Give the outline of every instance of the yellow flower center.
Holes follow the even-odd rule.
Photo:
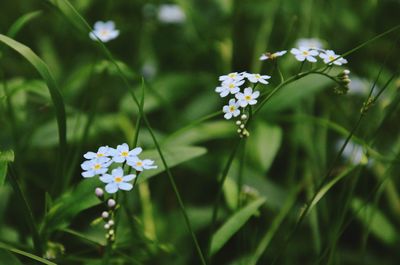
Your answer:
[[[235,87],[235,85],[234,84],[230,84],[229,87],[230,89],[231,87],[231,89]]]
[[[230,106],[229,108],[230,112],[232,112],[236,109],[235,108],[234,106]]]
[[[333,56],[329,56],[329,60],[331,61],[335,60],[335,57]]]
[[[262,77],[258,74],[256,74],[255,77],[256,79],[260,79]]]
[[[125,156],[124,157],[128,156],[128,152],[127,151],[123,151],[122,153],[121,151],[121,156]]]
[[[140,167],[141,166],[144,164],[140,161],[139,161],[135,164]]]
[[[233,78],[237,75],[232,73],[228,75],[230,78]]]
[[[303,51],[303,53],[302,51],[303,55],[307,56],[309,53],[308,51]]]
[[[247,101],[251,100],[251,96],[247,95],[246,94],[245,98]]]
[[[120,177],[115,177],[114,180],[117,184],[118,183],[122,182],[123,179]]]
[[[105,155],[101,153],[99,153],[98,152],[97,157],[103,157]]]
[[[109,32],[107,31],[109,30],[104,30],[106,29],[100,31],[100,33],[101,36],[107,36]]]
[[[101,168],[101,165],[99,164],[95,164],[94,167],[95,170],[97,170]]]

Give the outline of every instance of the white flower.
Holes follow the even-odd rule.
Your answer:
[[[97,153],[93,152],[86,152],[88,153],[84,154],[84,158],[89,159],[89,160],[98,158],[103,157],[107,157],[111,155],[110,152],[111,150],[112,152],[112,148],[111,148],[107,146],[102,146],[98,149]]]
[[[131,183],[127,183],[132,180],[137,176],[133,174],[132,174],[124,176],[124,174],[123,169],[120,167],[113,170],[111,175],[109,174],[105,174],[99,178],[101,181],[108,184],[104,187],[108,193],[114,193],[118,191],[119,190],[124,190],[128,191],[132,189],[133,185]]]
[[[142,152],[142,148],[138,147],[130,151],[129,148],[129,146],[125,143],[121,145],[118,145],[116,149],[113,149],[111,152],[113,162],[122,163],[130,159],[132,159]]]
[[[113,21],[101,22],[103,21],[99,21],[94,24],[94,29],[89,35],[92,40],[98,40],[98,39],[103,42],[107,42],[118,37],[120,31],[115,29],[115,24]]]
[[[149,159],[146,159],[142,160],[136,157],[137,158],[132,159],[127,162],[127,164],[134,168],[137,171],[142,171],[145,169],[156,169],[157,167],[157,166],[152,164],[154,164],[154,161]]]
[[[238,99],[238,103],[241,107],[245,107],[248,105],[255,105],[257,102],[256,98],[258,98],[260,94],[260,92],[258,91],[253,92],[252,88],[249,87],[244,89],[244,93],[239,92],[234,96]]]
[[[240,112],[238,103],[234,100],[236,99],[230,99],[229,104],[224,106],[223,109],[224,114],[225,112],[224,118],[227,119],[231,119],[233,115],[233,117],[235,117],[239,116]]]
[[[255,83],[259,82],[264,84],[268,84],[269,82],[265,79],[269,79],[272,77],[267,75],[253,74],[246,74],[246,77],[250,82]]]
[[[158,11],[158,18],[161,22],[166,23],[181,23],[185,21],[186,17],[186,16],[184,12],[180,6],[172,4],[164,4],[162,5],[161,5]]]
[[[220,94],[221,97],[226,97],[229,93],[234,94],[238,93],[240,91],[240,87],[243,83],[244,85],[244,80],[238,81],[231,80],[227,79],[229,80],[223,81],[222,86],[216,88],[215,91]]]
[[[319,54],[319,52],[315,50],[310,50],[309,48],[303,47],[298,48],[300,49],[294,48],[292,48],[291,51],[292,54],[296,56],[295,57],[298,61],[302,61],[306,60],[310,62],[315,62],[318,60],[315,58],[313,58]]]
[[[219,77],[219,81],[225,81],[229,80],[236,81],[240,81],[244,79],[244,73],[241,73],[233,72],[231,73],[230,73],[226,75],[221,76]]]
[[[346,64],[347,62],[347,60],[343,58],[336,59],[341,56],[334,54],[336,53],[332,50],[327,50],[322,53],[319,54],[319,57],[323,59],[324,63],[328,64],[332,64],[332,60],[333,62],[333,64],[338,65]]]
[[[310,49],[316,49],[316,50],[324,48],[320,40],[315,38],[302,38],[297,40],[296,46],[300,48],[302,47]]]
[[[88,161],[82,162],[81,167],[84,171],[81,175],[85,178],[94,177],[92,176],[103,174],[107,172],[109,166],[111,165],[112,161],[107,157],[99,157],[101,158],[96,158]]]
[[[288,52],[285,50],[282,51],[280,51],[273,53],[266,53],[262,54],[260,58],[258,59],[261,60],[266,60],[270,59],[273,60],[277,58],[278,57],[282,56]]]

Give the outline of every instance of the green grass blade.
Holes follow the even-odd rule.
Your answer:
[[[62,177],[62,159],[63,155],[66,151],[66,118],[64,102],[61,94],[51,73],[49,69],[42,59],[37,56],[31,49],[23,44],[12,39],[4,35],[0,34],[0,42],[11,48],[17,52],[25,58],[39,73],[43,79],[46,83],[48,87],[55,110],[58,128],[59,144],[58,170],[57,173],[58,176]]]
[[[57,264],[40,257],[28,252],[18,249],[17,249],[6,244],[0,242],[0,248],[17,254],[24,256],[31,259],[39,262],[42,264],[53,265],[57,265]]]
[[[218,230],[217,230],[212,239],[211,244],[210,254],[212,255],[219,251],[237,231],[258,211],[258,208],[267,200],[264,198],[259,198],[241,209],[228,219],[226,223]]]
[[[26,14],[17,19],[8,30],[7,34],[10,38],[14,38],[23,28],[26,25],[31,21],[36,18],[42,14],[42,11],[38,10],[40,11],[34,11]]]
[[[16,178],[15,172],[12,166],[10,166],[9,171],[7,175],[8,179],[15,193],[15,196],[18,198],[22,213],[24,214],[24,218],[28,226],[31,231],[35,252],[39,255],[43,254],[43,247],[42,243],[36,223],[34,219],[33,213],[31,208]]]

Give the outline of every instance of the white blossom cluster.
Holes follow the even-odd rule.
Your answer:
[[[83,156],[86,160],[80,165],[83,170],[82,175],[85,178],[90,178],[96,176],[100,176],[99,179],[104,183],[106,183],[105,189],[109,194],[115,193],[119,190],[131,190],[134,186],[129,182],[136,178],[135,174],[124,175],[123,165],[125,163],[140,173],[145,170],[157,168],[153,160],[146,159],[142,160],[137,156],[142,152],[142,148],[137,147],[129,151],[129,145],[125,143],[121,145],[118,145],[116,149],[106,146],[101,146],[97,152],[88,152]],[[116,164],[118,165],[111,170],[111,174],[108,174],[111,165]]]
[[[307,61],[313,63],[317,62],[318,56],[326,64],[330,65],[334,64],[339,66],[347,63],[347,60],[334,52],[333,50],[324,50],[322,43],[317,39],[313,38],[311,39],[299,39],[297,42],[297,47],[290,50],[290,52],[298,61],[302,62]],[[263,61],[266,60],[273,60],[287,53],[288,52],[284,50],[273,53],[265,53],[261,55],[259,59]]]
[[[264,84],[268,84],[267,80],[271,77],[267,75],[253,74],[244,72],[240,73],[236,72],[233,72],[219,77],[219,81],[221,81],[221,86],[216,87],[215,91],[220,94],[221,97],[225,97],[230,96],[228,104],[223,107],[224,118],[229,120],[233,117],[236,117],[240,115],[244,108],[250,105],[255,105],[260,94],[260,91],[254,91],[252,87],[246,86],[246,81],[255,84],[260,83]],[[242,86],[245,88],[242,90]]]

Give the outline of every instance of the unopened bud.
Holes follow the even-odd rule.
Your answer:
[[[244,120],[248,119],[247,118],[247,115],[243,114],[242,116],[241,114],[241,119]]]
[[[103,211],[101,215],[103,217],[101,218],[107,219],[109,217],[109,213],[107,211]]]
[[[98,187],[95,189],[95,192],[96,196],[100,198],[103,197],[104,193],[103,189],[102,189]]]
[[[107,202],[108,207],[111,208],[115,207],[116,203],[117,202],[113,199],[109,199]]]
[[[105,224],[104,227],[104,229],[108,230],[109,228],[110,230],[110,225],[109,224]]]
[[[241,125],[241,121],[239,119],[237,122],[236,120],[236,125]]]
[[[108,223],[109,226],[113,226],[114,225],[114,221],[113,220],[109,220]]]

